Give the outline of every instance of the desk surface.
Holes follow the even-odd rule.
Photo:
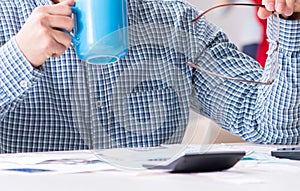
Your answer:
[[[299,176],[300,174],[300,161],[296,161],[285,159],[278,159],[270,156],[270,151],[280,146],[268,146],[244,143],[242,144],[230,144],[222,145],[223,149],[232,148],[248,151],[246,157],[229,170],[219,172],[184,174],[173,174],[161,171],[129,171],[118,169],[106,163],[101,162],[91,151],[51,152],[47,153],[34,153],[10,154],[0,155],[0,180],[1,190],[28,190],[33,191],[64,190],[81,191],[109,189],[110,190],[146,190],[152,191],[165,189],[174,191],[181,190],[198,190],[202,189],[217,190],[231,190],[229,191],[242,190],[256,191],[263,190],[282,191],[286,189],[294,190],[298,190],[300,186]]]

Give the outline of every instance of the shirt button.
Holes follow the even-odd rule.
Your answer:
[[[28,84],[27,83],[25,80],[22,80],[20,83],[20,85],[21,87],[26,88]]]
[[[102,101],[97,101],[96,103],[96,107],[99,108],[103,107],[102,106]]]

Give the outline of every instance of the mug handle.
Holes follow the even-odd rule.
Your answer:
[[[77,7],[73,6],[71,6],[72,16],[74,20],[74,24],[73,33],[67,32],[72,38],[72,42],[75,46],[79,45],[78,29],[78,22],[77,15],[79,11],[79,9]]]

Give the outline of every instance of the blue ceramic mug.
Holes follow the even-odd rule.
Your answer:
[[[93,64],[105,64],[118,61],[121,58],[125,56],[128,50],[128,29],[127,6],[127,0],[76,0],[75,4],[72,8],[74,19],[74,32],[72,36],[72,40],[79,58]]]

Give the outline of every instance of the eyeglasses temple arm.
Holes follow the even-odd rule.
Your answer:
[[[193,18],[192,22],[195,22],[205,15],[207,13],[213,10],[221,7],[234,6],[249,6],[260,7],[264,7],[266,6],[262,4],[258,4],[244,3],[229,3],[227,4],[221,4],[210,8],[203,12],[198,16],[194,19]]]
[[[222,78],[229,80],[242,82],[249,83],[257,84],[262,85],[269,85],[274,84],[272,83],[276,80],[274,79],[272,79],[265,82],[256,81],[250,80],[246,80],[233,77],[226,76],[220,75],[222,74],[217,74],[204,69],[198,66],[197,65],[190,62],[187,62],[186,65],[190,66],[195,69],[201,71],[210,75]]]

